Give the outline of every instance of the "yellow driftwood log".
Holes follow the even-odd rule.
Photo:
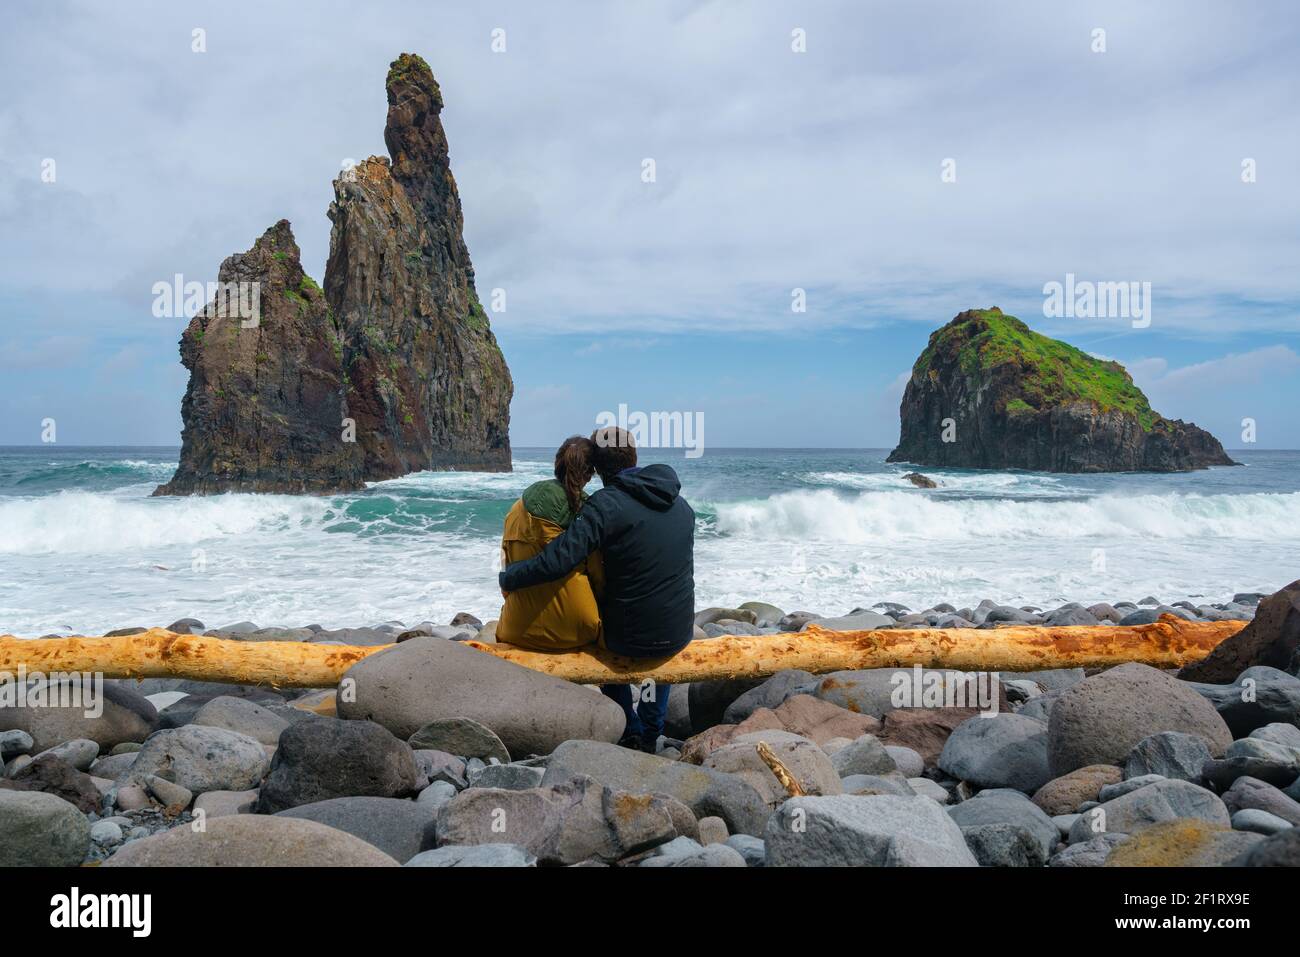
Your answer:
[[[1133,661],[1164,668],[1180,667],[1205,657],[1216,645],[1244,627],[1245,622],[1189,622],[1167,614],[1154,624],[1135,626],[1016,626],[994,629],[928,629],[831,632],[813,627],[801,633],[755,636],[730,636],[697,641],[669,659],[628,659],[597,648],[563,652],[538,652],[508,645],[465,641],[466,646],[565,680],[587,684],[651,680],[669,684],[738,677],[763,678],[785,669],[801,669],[815,674],[854,669],[919,666],[974,671],[1021,672],[1066,667],[1105,667]],[[368,647],[285,642],[252,642],[179,634],[161,628],[127,636],[30,639],[0,636],[0,673],[73,671],[101,673],[107,677],[166,677],[283,687],[331,687],[355,663],[392,645]]]

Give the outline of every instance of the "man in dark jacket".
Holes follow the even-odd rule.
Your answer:
[[[498,577],[504,593],[563,578],[598,548],[602,554],[606,583],[599,601],[602,623],[602,645],[617,654],[638,658],[666,658],[678,652],[692,640],[694,621],[693,558],[694,511],[680,495],[680,482],[673,468],[660,464],[639,468],[630,433],[609,427],[591,435],[593,464],[605,487],[591,495],[566,530],[533,558],[509,565]],[[628,723],[622,743],[653,753],[664,723],[670,686],[647,686],[640,691],[638,707],[634,710],[632,689],[626,684],[602,686],[602,691],[622,706]]]

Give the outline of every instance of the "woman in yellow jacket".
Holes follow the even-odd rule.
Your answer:
[[[495,634],[499,641],[540,650],[570,649],[599,641],[602,626],[596,599],[604,585],[601,557],[597,550],[568,575],[559,580],[511,592],[505,599]],[[583,489],[594,475],[591,440],[573,435],[560,446],[555,456],[554,479],[538,482],[527,488],[505,518],[502,542],[502,567],[533,557],[567,528],[587,497]]]

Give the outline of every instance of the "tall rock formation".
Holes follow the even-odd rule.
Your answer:
[[[887,461],[942,467],[1040,470],[1057,472],[1180,471],[1234,463],[1211,434],[1191,424],[1159,416],[1119,363],[1097,359],[1067,344],[1031,331],[1023,322],[995,308],[963,312],[931,335],[928,346],[915,363],[901,403],[901,441]]]
[[[358,444],[343,441],[342,424],[348,410],[339,331],[332,321],[323,292],[302,268],[289,222],[281,220],[258,239],[249,251],[228,257],[219,268],[218,283],[225,292],[192,318],[181,338],[181,358],[191,377],[182,404],[183,433],[179,467],[171,481],[157,489],[155,495],[179,495],[224,492],[325,492],[363,487],[363,456]]]
[[[462,207],[449,165],[447,140],[439,117],[444,102],[428,65],[420,57],[403,53],[391,66],[387,79],[388,116],[384,139],[393,161],[373,157],[338,176],[329,215],[333,225],[325,282],[327,300],[346,333],[345,359],[353,387],[349,397],[368,478],[386,478],[415,470],[439,468],[509,471],[511,465],[508,426],[513,383],[474,286],[474,272],[462,235]]]
[[[277,223],[249,252],[231,257],[222,266],[218,282],[260,283],[261,316],[255,325],[237,317],[215,318],[212,306],[191,321],[181,341],[182,362],[192,374],[182,405],[182,453],[175,477],[154,494],[187,494],[229,491],[324,492],[359,489],[366,483],[425,469],[510,471],[509,407],[514,385],[475,289],[473,268],[462,236],[463,218],[440,117],[442,95],[426,62],[404,53],[391,66],[387,79],[388,113],[384,139],[393,159],[372,157],[337,177],[329,217],[333,223],[324,292],[304,274],[288,222]]]

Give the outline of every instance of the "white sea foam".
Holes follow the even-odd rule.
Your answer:
[[[999,499],[948,499],[906,491],[866,492],[851,496],[826,489],[783,493],[761,500],[716,505],[716,527],[720,533],[746,539],[877,544],[902,539],[943,541],[1108,538],[1293,540],[1300,530],[1300,493],[1253,493],[1233,495],[1168,494],[1164,495],[1105,495],[1083,500],[1052,501]]]
[[[213,541],[260,531],[271,531],[325,518],[331,507],[328,500],[305,497],[238,495],[154,499],[111,493],[65,491],[42,497],[0,499],[0,554],[110,554]]]

